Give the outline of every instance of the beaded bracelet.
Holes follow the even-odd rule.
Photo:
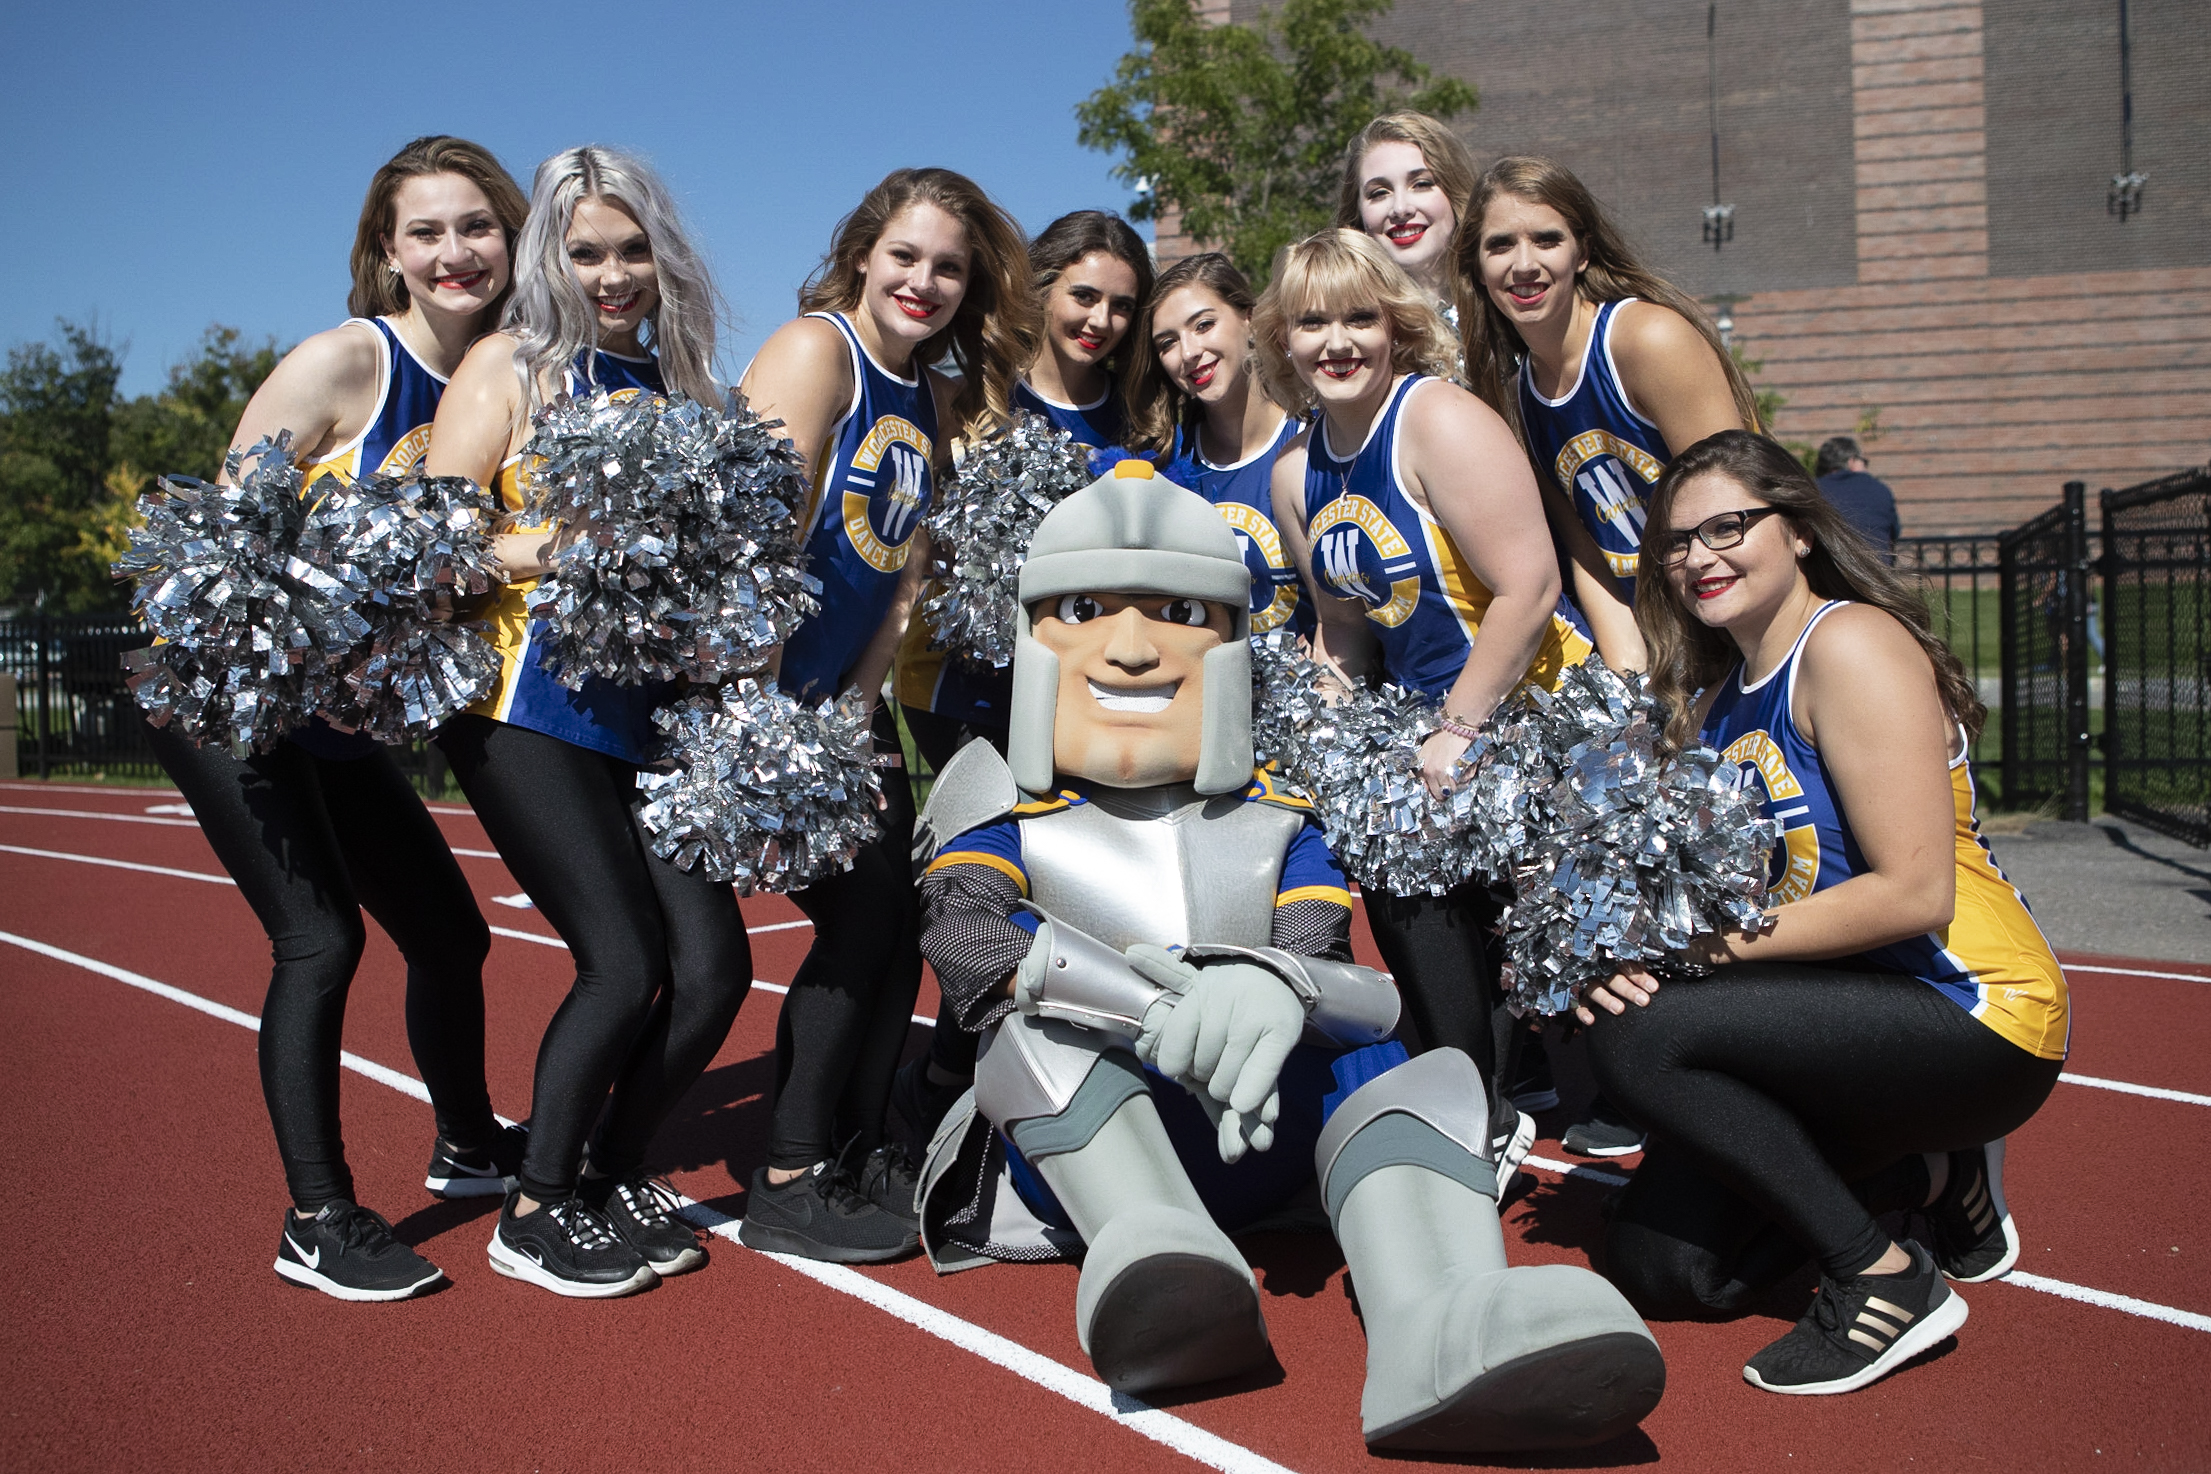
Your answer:
[[[1470,742],[1478,739],[1481,735],[1477,729],[1459,721],[1446,713],[1439,713],[1436,730],[1466,739]]]

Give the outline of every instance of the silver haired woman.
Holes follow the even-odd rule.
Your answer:
[[[750,944],[731,888],[653,857],[632,817],[630,801],[665,686],[623,687],[595,679],[570,692],[539,667],[534,643],[543,633],[524,601],[565,535],[561,528],[507,526],[494,541],[503,590],[489,616],[504,665],[496,690],[437,738],[501,858],[574,955],[576,980],[548,1027],[537,1057],[529,1147],[488,1249],[493,1269],[568,1297],[630,1294],[706,1260],[693,1232],[676,1214],[676,1193],[644,1163],[653,1132],[718,1051],[750,986]],[[455,375],[435,422],[427,470],[495,485],[512,522],[526,503],[521,453],[534,411],[557,393],[680,394],[711,403],[725,395],[712,373],[718,296],[662,182],[643,161],[610,149],[584,146],[557,154],[538,167],[504,329],[475,345]]]

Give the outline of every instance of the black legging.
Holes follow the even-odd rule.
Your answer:
[[[868,1147],[880,1141],[891,1083],[908,1036],[920,979],[919,910],[910,855],[915,811],[904,768],[884,769],[882,836],[860,852],[853,867],[790,896],[814,924],[816,938],[793,980],[779,1020],[777,1043],[777,1128],[771,1143],[769,1165],[785,1170],[810,1166],[856,1136]],[[887,707],[877,709],[873,726],[877,753],[899,754],[896,724]]]
[[[1418,1052],[1454,1046],[1473,1059],[1489,1092],[1492,1120],[1501,1123],[1511,1119],[1504,1101],[1521,1031],[1509,1012],[1496,1004],[1496,968],[1489,946],[1501,907],[1481,883],[1472,881],[1441,896],[1397,896],[1362,887],[1368,923],[1386,968],[1394,977],[1404,1004],[1409,1046]]]
[[[2024,1124],[2047,1098],[2063,1065],[2015,1046],[1927,984],[1909,976],[1802,965],[1745,963],[1723,967],[1709,978],[1664,985],[1647,1007],[1600,1015],[1590,1034],[1590,1063],[1604,1093],[1654,1136],[1651,1151],[1620,1200],[1608,1238],[1607,1273],[1644,1315],[1667,1319],[1734,1312],[1808,1253],[1837,1278],[1861,1273],[1884,1253],[1889,1240],[1852,1186],[1910,1155],[1962,1150],[2001,1138]]]
[[[573,953],[577,979],[545,1031],[536,1062],[530,1139],[520,1178],[525,1193],[542,1202],[572,1193],[587,1137],[599,1126],[591,1147],[594,1169],[613,1176],[642,1166],[652,1135],[721,1047],[751,984],[751,955],[744,921],[730,886],[655,858],[631,812],[636,770],[629,764],[531,730],[468,714],[445,726],[437,740],[508,869]]]
[[[215,853],[257,915],[270,941],[274,961],[257,1045],[264,1093],[294,1206],[308,1212],[355,1193],[339,1126],[340,1056],[348,991],[365,945],[364,906],[397,945],[407,964],[405,1019],[411,1051],[431,1097],[438,1132],[458,1148],[481,1149],[497,1136],[484,1075],[484,1005],[481,975],[490,935],[454,857],[422,802],[384,750],[351,761],[321,759],[289,741],[241,761],[219,747],[199,747],[167,727],[148,727],[150,748],[190,805]]]

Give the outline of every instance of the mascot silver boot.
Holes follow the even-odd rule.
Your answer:
[[[1226,1232],[1308,1208],[1338,1234],[1368,1329],[1370,1359],[1361,1416],[1370,1445],[1488,1452],[1586,1444],[1626,1431],[1655,1405],[1664,1383],[1658,1348],[1617,1291],[1586,1269],[1506,1267],[1482,1080],[1464,1054],[1444,1049],[1411,1061],[1393,1038],[1398,1002],[1387,977],[1349,961],[1350,894],[1306,803],[1251,766],[1247,572],[1233,537],[1210,505],[1132,461],[1059,505],[1040,525],[1021,575],[1009,756],[973,742],[944,769],[923,819],[925,949],[956,1021],[983,1034],[974,1090],[931,1142],[920,1188],[924,1243],[939,1270],[1081,1254],[1077,1333],[1103,1380],[1132,1393],[1217,1379],[1263,1365],[1270,1356],[1256,1282]]]

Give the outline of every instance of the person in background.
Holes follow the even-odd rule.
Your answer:
[[[1848,436],[1831,437],[1818,448],[1815,472],[1820,490],[1841,515],[1888,562],[1894,562],[1894,544],[1900,533],[1900,522],[1893,493],[1887,485],[1870,474],[1867,461],[1857,440]]]

